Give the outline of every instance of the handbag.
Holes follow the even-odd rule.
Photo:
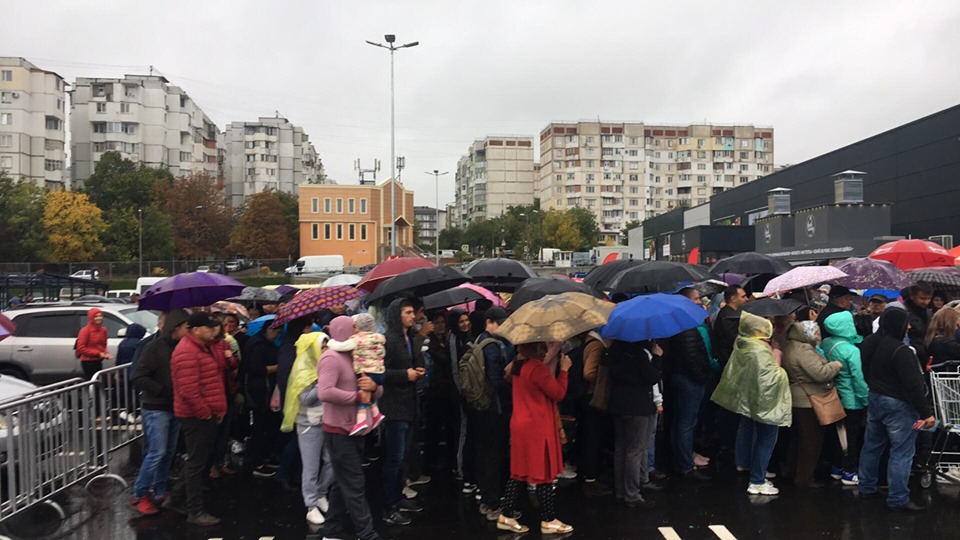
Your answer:
[[[797,381],[791,384],[797,384],[810,400],[813,410],[821,426],[825,426],[833,424],[845,418],[846,414],[838,393],[836,387],[832,386],[828,391],[822,394],[810,394],[797,377]]]

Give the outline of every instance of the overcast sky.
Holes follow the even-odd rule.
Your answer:
[[[589,119],[675,123],[732,122],[775,127],[775,163],[795,163],[960,103],[960,3],[954,0],[896,1],[713,2],[435,1],[328,2],[314,1],[61,1],[5,0],[0,8],[0,56],[22,56],[73,81],[78,76],[110,77],[146,72],[150,64],[188,92],[218,125],[280,114],[306,129],[331,177],[342,183],[356,183],[353,160],[382,160],[381,180],[389,175],[389,53],[363,43],[394,32],[399,42],[419,41],[421,46],[396,52],[397,154],[406,157],[405,184],[415,190],[417,205],[434,205],[434,181],[423,171],[451,171],[441,182],[440,203],[452,201],[455,164],[473,140],[491,134],[535,135],[551,121]]]

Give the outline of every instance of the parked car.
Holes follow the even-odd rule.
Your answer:
[[[99,279],[99,272],[96,270],[91,269],[87,270],[83,270],[77,271],[71,274],[70,277],[92,280],[96,280]]]
[[[134,294],[138,294],[137,290],[133,289],[115,289],[106,291],[106,298],[124,299],[128,298]]]
[[[114,355],[130,324],[137,323],[147,328],[148,334],[156,331],[158,314],[150,311],[138,311],[135,305],[125,304],[99,303],[95,304],[63,304],[40,306],[29,306],[4,312],[15,323],[16,329],[13,334],[0,342],[0,374],[14,377],[42,385],[83,376],[80,361],[75,357],[74,344],[81,328],[87,324],[87,311],[94,306],[104,311],[104,325],[108,332],[108,350]],[[113,360],[104,361],[104,367],[112,367]]]
[[[227,274],[227,272],[223,264],[219,263],[214,263],[209,266],[210,270],[209,271],[214,273]]]
[[[234,272],[239,270],[241,268],[241,264],[237,261],[228,261],[225,265],[226,270],[230,272]]]
[[[196,272],[205,273],[209,273],[211,270],[210,266],[206,265],[202,265],[197,267]]]

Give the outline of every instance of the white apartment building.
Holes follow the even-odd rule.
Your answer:
[[[454,215],[451,220],[456,226],[465,227],[472,223],[501,215],[508,207],[534,204],[534,154],[532,137],[512,136],[489,136],[485,139],[475,141],[470,147],[467,154],[460,158],[455,177],[455,194]]]
[[[16,57],[0,57],[0,170],[10,177],[28,179],[40,186],[52,189],[63,189],[69,187],[64,172],[67,165],[65,152],[66,84],[63,78],[56,73],[42,69],[22,58]]]
[[[122,78],[78,78],[71,92],[71,143],[73,159],[73,181],[79,185],[94,171],[97,163],[104,152],[117,151],[124,157],[150,167],[169,169],[175,177],[201,171],[218,181],[217,127],[183,89],[169,83],[168,79],[158,75],[126,75]]]
[[[234,122],[228,125],[223,135],[224,151],[225,192],[234,207],[242,206],[246,196],[271,189],[297,195],[299,185],[322,183],[325,177],[322,162],[308,136],[301,127],[295,126],[283,117],[260,117],[257,122]]]
[[[774,155],[773,128],[748,125],[721,125],[697,124],[682,126],[649,125],[642,123],[616,123],[579,122],[575,123],[551,123],[540,133],[540,153],[539,193],[541,208],[564,210],[575,207],[586,208],[594,212],[601,232],[600,242],[611,244],[618,241],[621,230],[627,222],[646,219],[681,206],[695,206],[707,202],[712,195],[749,182],[773,172]]]
[[[414,206],[414,216],[418,226],[417,243],[435,245],[439,233],[447,228],[447,212],[444,208],[439,210],[433,207],[425,206]]]

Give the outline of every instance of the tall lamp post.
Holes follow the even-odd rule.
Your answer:
[[[391,113],[391,147],[390,152],[391,174],[391,255],[396,255],[396,204],[395,191],[396,181],[395,132],[394,82],[394,51],[405,48],[410,48],[419,45],[419,42],[412,42],[397,46],[393,45],[396,40],[395,35],[388,34],[384,36],[387,45],[366,40],[367,43],[373,46],[389,50],[390,54],[390,79]]]
[[[138,208],[139,236],[139,276],[143,276],[143,245],[142,241],[143,223],[143,212],[142,208]]]
[[[435,249],[436,263],[439,267],[440,262],[439,251],[439,236],[440,228],[439,215],[440,211],[439,206],[439,176],[448,174],[448,171],[443,172],[439,172],[439,170],[433,170],[432,172],[428,172],[425,174],[430,174],[435,176],[435,186],[436,206],[435,211],[436,215],[435,230]]]

